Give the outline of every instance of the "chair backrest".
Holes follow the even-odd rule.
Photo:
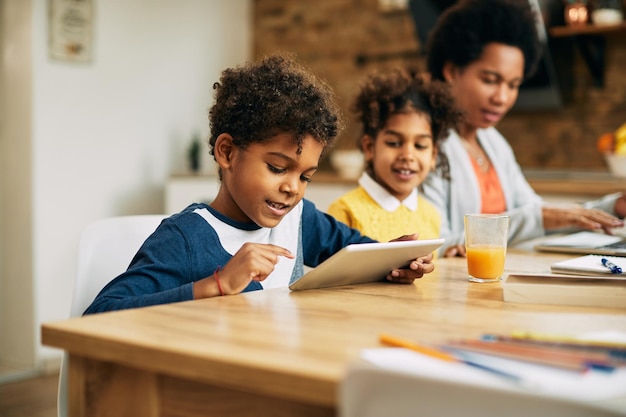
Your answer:
[[[70,317],[76,317],[80,316],[106,284],[118,275],[126,270],[133,257],[147,237],[154,231],[166,215],[131,215],[106,218],[98,220],[86,227],[81,235],[79,243],[77,275],[74,285],[70,310]],[[65,352],[62,362],[59,380],[57,410],[59,417],[67,417],[67,386],[68,356]]]

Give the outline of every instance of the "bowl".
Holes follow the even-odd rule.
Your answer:
[[[610,171],[613,176],[618,177],[626,178],[626,155],[609,154],[605,154],[605,159]]]
[[[332,166],[338,173],[341,178],[350,179],[358,179],[363,170],[364,162],[363,155],[360,150],[356,149],[352,150],[334,150],[330,155],[330,161]]]
[[[592,11],[592,20],[595,25],[600,26],[616,25],[621,23],[623,20],[623,15],[621,10],[614,9],[608,8],[603,8]]]

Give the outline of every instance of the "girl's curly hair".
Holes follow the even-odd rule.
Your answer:
[[[375,139],[380,130],[384,128],[389,118],[394,114],[403,113],[418,112],[427,115],[431,125],[434,146],[438,148],[440,143],[447,137],[450,129],[455,129],[460,121],[462,116],[461,112],[455,108],[454,100],[445,83],[438,81],[429,81],[423,76],[412,70],[397,68],[385,73],[373,72],[362,83],[352,107],[363,130],[361,135],[367,135]],[[449,170],[447,157],[440,152],[437,165],[444,175],[448,175]],[[358,140],[358,147],[362,150],[361,140]]]
[[[427,68],[432,78],[436,80],[444,80],[443,69],[445,62],[451,62],[462,69],[480,58],[486,45],[492,43],[500,43],[519,48],[524,56],[524,77],[526,78],[533,74],[538,64],[541,52],[537,29],[537,17],[527,0],[462,0],[450,8],[446,9],[431,32],[426,45],[427,55]]]
[[[302,141],[307,134],[325,146],[323,156],[332,147],[342,127],[341,115],[332,90],[325,82],[317,78],[288,55],[277,54],[265,58],[257,63],[249,63],[243,66],[224,70],[219,81],[212,86],[215,91],[215,102],[209,112],[210,131],[209,146],[212,156],[217,137],[224,132],[233,136],[235,146],[243,148],[254,142],[263,142],[280,133],[290,133],[294,135],[294,140],[298,145],[298,154],[302,151]]]

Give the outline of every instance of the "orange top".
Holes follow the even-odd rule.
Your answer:
[[[493,165],[490,165],[488,171],[484,172],[475,160],[471,158],[473,168],[479,184],[481,196],[481,213],[490,214],[499,214],[506,211],[506,204],[504,194],[500,182]]]

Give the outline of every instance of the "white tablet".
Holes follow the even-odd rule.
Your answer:
[[[413,260],[419,257],[425,256],[434,251],[444,243],[443,239],[354,244],[347,246],[307,273],[289,285],[289,290],[302,290],[346,285],[359,284],[383,280],[390,271],[406,266]]]

